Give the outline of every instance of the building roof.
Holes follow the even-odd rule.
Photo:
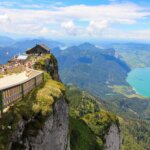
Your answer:
[[[47,50],[48,51],[50,51],[50,48],[43,44],[36,44],[39,46]]]
[[[36,46],[27,50],[26,52],[28,52],[34,49],[39,46],[40,47],[49,52],[50,52],[50,48],[43,44],[37,44]]]

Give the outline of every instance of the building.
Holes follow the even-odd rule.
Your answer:
[[[26,61],[28,57],[27,55],[22,55],[24,54],[20,55],[21,54],[14,56],[12,59],[8,60],[9,65],[10,64],[14,64],[19,63],[24,64]]]
[[[42,44],[37,44],[36,46],[32,48],[27,50],[26,53],[27,54],[41,55],[42,54],[49,54],[50,53],[50,49],[46,46]]]

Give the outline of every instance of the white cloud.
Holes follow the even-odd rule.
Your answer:
[[[9,19],[8,15],[4,14],[2,15],[0,15],[0,23],[2,24],[6,24],[10,23],[10,17]]]
[[[116,38],[116,34],[119,37],[116,33],[115,35],[114,32],[120,32],[119,30],[113,29],[115,25],[135,25],[140,20],[144,19],[150,15],[150,10],[131,3],[127,3],[125,4],[115,4],[105,5],[93,6],[79,5],[62,7],[52,6],[54,7],[49,6],[47,10],[36,9],[26,9],[28,8],[23,9],[1,8],[0,11],[0,25],[1,23],[0,33],[5,33],[3,32],[14,34],[25,36],[42,36],[55,37],[62,36],[62,37],[66,36],[89,37]],[[126,35],[128,32],[128,36],[132,37],[139,32],[133,32],[129,31],[125,34],[123,30],[121,33],[122,35]],[[150,38],[150,34],[148,35],[145,31],[143,34],[139,31],[141,36],[139,38]],[[84,24],[85,21],[88,24]],[[80,22],[78,24],[75,22]]]
[[[73,36],[77,34],[77,28],[73,21],[65,21],[67,22],[63,22],[61,25],[61,26],[65,31],[67,34],[73,35]]]
[[[101,21],[90,21],[89,26],[87,28],[87,33],[92,36],[97,35],[101,35],[102,34],[104,30],[108,28],[109,24],[107,20],[103,20]]]

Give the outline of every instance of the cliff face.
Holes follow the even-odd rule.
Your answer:
[[[45,118],[42,117],[40,125],[40,126],[42,126],[37,129],[34,127],[34,123],[39,123],[39,119],[40,115],[36,114],[29,119],[28,120],[24,119],[20,120],[16,129],[13,133],[11,137],[9,146],[9,150],[65,150],[70,149],[69,140],[69,124],[68,109],[68,105],[63,95],[55,101],[52,107],[53,111]],[[58,71],[58,67],[56,58],[51,54],[50,57],[38,62],[34,67],[38,68],[45,70],[48,74],[49,73],[53,80],[60,81]]]
[[[68,106],[66,102],[63,98],[60,98],[54,105],[54,110],[53,114],[49,117],[48,118],[44,124],[44,126],[38,133],[36,137],[32,137],[28,136],[25,138],[24,139],[23,134],[28,123],[30,123],[30,121],[20,121],[20,122],[17,129],[13,134],[11,142],[9,146],[9,150],[16,150],[17,147],[19,150],[23,149],[30,150],[65,150],[70,147],[68,147]],[[19,148],[18,146],[19,144]]]
[[[122,145],[120,131],[118,127],[116,127],[118,126],[114,124],[112,125],[111,126],[108,133],[105,137],[106,142],[104,148],[104,150],[121,150],[121,143]]]
[[[51,54],[51,59],[47,59],[45,62],[45,66],[44,69],[51,75],[54,80],[60,81],[60,79],[58,71],[58,65],[57,60],[54,55]]]

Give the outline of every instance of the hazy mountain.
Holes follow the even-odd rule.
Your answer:
[[[9,37],[5,36],[0,36],[0,47],[8,46],[13,44],[14,42],[15,44],[15,40]]]
[[[12,46],[13,48],[17,48],[20,47],[24,50],[25,50],[34,46],[37,44],[44,44],[51,48],[58,47],[56,46],[60,47],[64,46],[64,44],[60,42],[51,40],[43,39],[44,38],[41,38],[37,39],[30,39],[22,40],[17,42],[13,45]]]
[[[8,59],[12,58],[15,55],[20,53],[24,53],[27,49],[33,47],[37,44],[44,44],[51,48],[58,47],[63,47],[66,45],[62,43],[57,41],[44,39],[43,38],[37,39],[29,39],[21,40],[17,41],[14,43],[9,42],[9,37],[8,40],[6,38],[6,42],[2,41],[0,42],[4,44],[3,45],[6,43],[10,43],[8,47],[8,45],[6,46],[0,46],[0,64],[2,63],[6,63]]]
[[[121,56],[122,60],[126,61],[126,62],[131,68],[146,67],[150,67],[150,58],[149,60],[150,54],[150,44],[141,44],[133,43],[117,44],[118,43],[110,45],[117,51],[120,56]]]

